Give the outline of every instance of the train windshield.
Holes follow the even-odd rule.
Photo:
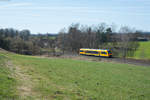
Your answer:
[[[110,51],[107,52],[110,54],[112,54],[112,52]]]
[[[80,52],[85,52],[82,50],[80,50]]]

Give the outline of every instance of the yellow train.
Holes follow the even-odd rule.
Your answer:
[[[112,57],[112,53],[111,50],[105,49],[91,49],[81,48],[79,52],[80,55],[90,55],[95,56],[108,57]]]

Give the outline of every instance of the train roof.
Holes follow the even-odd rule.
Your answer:
[[[92,50],[110,50],[108,49],[94,49],[84,48],[80,48],[81,51],[81,49]]]

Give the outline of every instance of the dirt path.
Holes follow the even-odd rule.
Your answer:
[[[8,66],[11,70],[11,71],[15,72],[12,74],[13,77],[17,79],[18,83],[18,87],[17,87],[19,98],[19,100],[28,100],[30,99],[35,100],[39,100],[41,99],[36,98],[40,95],[33,90],[33,86],[35,85],[34,80],[31,79],[31,76],[26,73],[27,70],[24,69],[18,66],[16,66],[11,62],[13,61],[8,61],[7,64],[7,68]]]

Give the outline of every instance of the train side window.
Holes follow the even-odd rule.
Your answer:
[[[98,52],[94,51],[86,51],[86,53],[98,54]]]
[[[94,54],[98,54],[98,52],[96,51],[91,52]]]
[[[108,54],[105,52],[101,52],[101,54]]]
[[[91,53],[91,51],[86,51],[86,53]]]

